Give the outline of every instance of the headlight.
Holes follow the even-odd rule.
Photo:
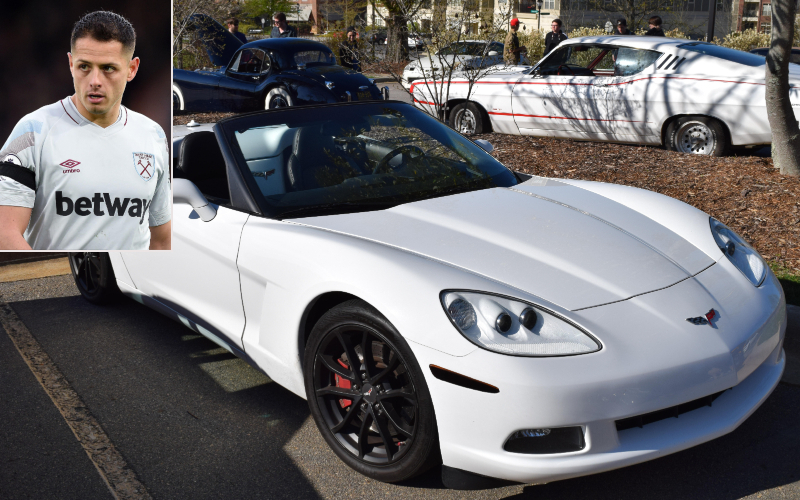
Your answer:
[[[442,291],[441,296],[442,305],[454,325],[468,340],[482,348],[495,352],[520,356],[552,356],[582,354],[598,351],[601,347],[595,339],[572,323],[543,308],[501,296],[475,292],[457,291]]]
[[[710,218],[710,225],[713,236],[719,248],[738,269],[756,286],[760,286],[766,275],[766,264],[756,250],[754,249],[737,234],[731,229],[711,216]]]

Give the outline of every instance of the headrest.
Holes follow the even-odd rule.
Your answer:
[[[181,144],[179,162],[177,166],[176,176],[193,180],[197,180],[225,176],[225,163],[214,133],[210,131],[200,131],[185,136]]]

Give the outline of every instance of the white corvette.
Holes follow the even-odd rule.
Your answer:
[[[663,456],[730,433],[763,403],[780,380],[784,368],[785,300],[780,284],[759,255],[730,229],[691,206],[655,193],[617,185],[526,176],[509,171],[477,145],[408,104],[382,101],[275,110],[231,117],[196,133],[176,126],[173,251],[71,255],[71,263],[80,292],[91,301],[103,301],[116,290],[170,316],[235,353],[308,402],[323,438],[348,466],[380,481],[400,481],[441,462],[445,485],[458,488],[473,487],[487,477],[526,483],[551,481],[605,471]]]
[[[766,111],[764,57],[703,42],[657,37],[605,36],[567,39],[533,68],[515,66],[478,80],[472,87],[463,78],[450,80],[448,99],[436,99],[435,95],[444,95],[433,82],[416,81],[410,88],[416,102],[433,113],[439,105],[444,105],[451,126],[464,133],[494,132],[550,137],[660,145],[685,153],[721,155],[731,146],[745,146],[771,143],[771,134]],[[791,99],[800,120],[800,68],[790,65]]]

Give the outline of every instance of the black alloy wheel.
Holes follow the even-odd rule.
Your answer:
[[[285,98],[280,95],[276,95],[271,98],[269,104],[269,109],[274,109],[279,108],[288,107],[289,105]]]
[[[438,454],[434,415],[428,391],[421,373],[406,344],[382,315],[362,301],[348,301],[325,314],[315,326],[309,339],[305,360],[306,389],[310,407],[316,423],[329,445],[346,464],[365,475],[382,481],[393,482],[402,480],[422,472],[434,464]]]
[[[108,254],[104,252],[81,252],[69,254],[69,262],[74,280],[82,296],[90,302],[97,304],[105,304],[117,298],[120,294]]]

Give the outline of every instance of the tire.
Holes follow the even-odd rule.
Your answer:
[[[95,304],[106,304],[112,302],[120,297],[121,293],[117,285],[112,265],[107,253],[103,252],[82,252],[80,253],[69,253],[69,262],[74,280],[82,296],[88,301]]]
[[[179,114],[185,110],[185,102],[182,91],[177,83],[172,83],[173,103],[173,114]]]
[[[288,107],[294,105],[292,97],[286,89],[281,87],[277,87],[270,90],[265,99],[265,109],[275,109],[283,107]]]
[[[440,462],[438,439],[434,412],[429,392],[421,370],[407,344],[387,319],[363,301],[352,300],[343,303],[324,314],[312,329],[305,351],[304,362],[305,387],[311,413],[326,442],[345,464],[364,475],[383,482],[398,482],[419,474]],[[360,360],[359,368],[351,372],[348,352]],[[367,345],[373,356],[362,356]]]
[[[685,116],[671,122],[667,128],[665,144],[669,150],[692,154],[706,155],[719,157],[724,155],[729,146],[727,135],[720,122],[712,118],[701,116]]]
[[[478,106],[471,102],[466,102],[458,105],[450,112],[449,123],[450,127],[464,135],[479,134],[484,133],[484,125],[481,111]]]

